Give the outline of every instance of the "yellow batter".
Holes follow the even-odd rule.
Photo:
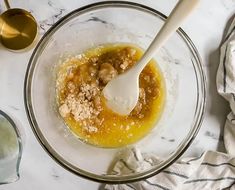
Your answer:
[[[108,44],[91,49],[85,52],[81,55],[69,58],[60,65],[57,77],[57,90],[59,110],[66,124],[72,132],[82,140],[90,144],[101,147],[119,147],[134,143],[142,138],[149,133],[159,119],[163,110],[165,99],[165,85],[163,77],[155,61],[152,60],[145,68],[140,75],[140,93],[139,103],[129,116],[122,116],[115,113],[108,109],[105,105],[105,101],[102,95],[102,90],[107,83],[115,76],[124,72],[139,60],[143,53],[141,49],[133,45],[127,44]],[[85,93],[84,97],[82,93]]]

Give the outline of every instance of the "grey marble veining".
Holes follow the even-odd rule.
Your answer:
[[[21,174],[21,178],[19,182],[4,186],[0,186],[0,190],[15,190],[22,189],[27,190],[56,189],[60,190],[65,189],[73,190],[82,189],[98,189],[99,184],[82,179],[68,172],[56,164],[44,151],[36,140],[32,132],[28,123],[24,108],[22,88],[23,90],[24,77],[28,61],[32,51],[20,53],[14,53],[6,50],[0,45],[0,108],[9,112],[17,117],[25,129],[27,138],[20,170]],[[218,150],[223,151],[223,127],[226,116],[229,110],[228,105],[216,92],[215,79],[217,69],[219,61],[219,53],[218,48],[221,42],[224,30],[227,22],[235,12],[235,0],[202,0],[197,13],[193,15],[190,22],[183,25],[183,28],[194,42],[202,58],[204,68],[207,75],[207,104],[205,118],[201,129],[197,137],[184,156],[195,156],[199,155],[206,150]],[[10,0],[11,7],[18,7],[26,9],[34,15],[38,22],[40,30],[40,36],[46,32],[53,24],[66,14],[75,9],[90,3],[97,2],[93,0],[63,0],[42,0],[38,1],[32,0]],[[177,0],[157,0],[153,1],[149,0],[136,0],[135,2],[142,3],[159,10],[168,15]],[[174,138],[164,136],[161,139],[170,143],[174,143]],[[2,12],[6,9],[2,0],[0,3],[0,11]],[[178,64],[179,60],[169,60]]]

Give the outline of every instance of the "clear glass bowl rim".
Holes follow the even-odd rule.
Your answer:
[[[24,102],[27,115],[30,125],[34,134],[41,145],[51,158],[52,158],[61,166],[71,172],[79,176],[98,182],[111,184],[136,182],[137,181],[146,179],[153,176],[157,174],[167,167],[174,163],[187,149],[190,145],[196,136],[199,130],[202,123],[205,111],[206,99],[206,80],[202,65],[201,59],[199,54],[195,46],[191,40],[183,30],[180,27],[177,32],[188,46],[190,50],[196,61],[198,71],[199,79],[196,74],[197,80],[197,105],[193,125],[191,128],[190,132],[181,143],[178,147],[178,150],[173,153],[169,158],[158,165],[153,167],[147,171],[141,172],[143,173],[132,174],[129,176],[117,176],[99,175],[91,173],[74,166],[62,158],[50,145],[46,140],[41,132],[36,120],[33,110],[32,106],[31,95],[31,85],[37,58],[42,51],[42,48],[54,33],[62,26],[68,21],[82,14],[95,10],[102,8],[118,7],[122,7],[132,9],[154,15],[159,19],[166,20],[167,16],[156,10],[147,6],[140,4],[132,2],[122,1],[104,1],[101,2],[90,4],[74,10],[66,15],[54,24],[42,37],[35,48],[32,54],[27,67],[24,83]]]

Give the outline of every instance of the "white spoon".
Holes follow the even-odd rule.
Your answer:
[[[146,65],[153,57],[157,51],[170,37],[179,27],[183,22],[197,6],[200,0],[180,0],[173,10],[163,26],[144,54],[138,62],[130,69],[126,72],[120,75],[113,79],[107,84],[103,90],[103,94],[106,99],[106,105],[113,111],[121,115],[128,115],[135,107],[138,101],[139,95],[139,75]]]

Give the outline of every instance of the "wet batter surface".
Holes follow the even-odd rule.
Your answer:
[[[127,116],[122,116],[115,113],[106,107],[105,100],[102,95],[102,90],[111,79],[127,70],[135,64],[139,60],[143,53],[141,49],[133,45],[127,44],[107,44],[88,50],[82,54],[73,57],[69,57],[58,66],[57,83],[56,87],[59,113],[63,118],[66,124],[69,128],[77,137],[86,142],[93,145],[103,147],[119,147],[134,143],[142,138],[149,133],[159,119],[163,110],[165,99],[165,85],[163,77],[158,67],[156,62],[152,60],[144,69],[140,75],[139,85],[140,89],[139,101],[134,110]]]

